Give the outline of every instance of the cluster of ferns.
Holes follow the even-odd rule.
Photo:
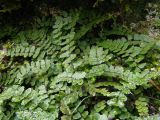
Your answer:
[[[159,111],[155,111],[153,116],[149,116],[152,111],[150,106],[154,106],[155,110],[159,108],[160,104],[159,100],[160,96],[157,89],[160,72],[160,65],[158,64],[160,61],[160,50],[158,42],[148,36],[149,35],[138,34],[130,30],[117,25],[112,26],[112,29],[108,29],[102,24],[114,18],[112,14],[99,16],[94,13],[90,15],[90,19],[85,20],[81,11],[76,11],[68,13],[64,12],[60,13],[62,14],[50,19],[37,19],[36,23],[29,29],[19,31],[10,38],[9,42],[3,45],[5,50],[3,56],[6,61],[1,63],[7,66],[0,72],[0,82],[3,87],[0,94],[0,120],[60,120],[100,120],[115,119],[130,120],[157,119],[159,116],[155,114]],[[98,28],[97,35],[95,35],[93,31]],[[151,98],[155,96],[156,102]],[[111,36],[118,36],[116,39]]]

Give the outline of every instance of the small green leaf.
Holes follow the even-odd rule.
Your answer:
[[[63,103],[61,103],[60,109],[63,114],[70,115],[71,113],[71,111],[67,105]]]

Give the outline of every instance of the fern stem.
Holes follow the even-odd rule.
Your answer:
[[[156,89],[160,91],[160,87],[158,86],[157,85],[153,80],[150,80],[150,82]]]
[[[92,96],[88,96],[88,97],[83,98],[75,108],[72,112],[71,115],[75,112],[82,103],[82,102]]]

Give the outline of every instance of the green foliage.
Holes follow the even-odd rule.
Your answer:
[[[148,106],[147,100],[145,98],[139,97],[141,98],[138,98],[135,102],[136,107],[140,116],[143,116],[148,115],[148,109],[147,104]]]
[[[137,120],[158,120],[160,118],[159,115],[151,115],[153,116],[141,117],[137,118]]]
[[[3,69],[4,68],[4,64],[2,62],[3,59],[5,54],[5,51],[1,50],[0,51],[0,68]]]
[[[0,118],[3,120],[9,119],[22,120],[59,120],[85,120],[134,119],[140,119],[145,116],[148,115],[151,110],[150,105],[151,98],[150,94],[145,94],[151,89],[153,89],[152,96],[157,96],[157,100],[160,96],[150,83],[153,80],[158,81],[160,72],[159,65],[154,62],[160,60],[158,45],[154,39],[152,39],[147,35],[138,34],[121,26],[114,26],[109,29],[105,26],[105,22],[115,19],[115,14],[109,14],[100,16],[93,12],[90,12],[90,18],[86,21],[83,11],[78,11],[62,12],[61,15],[51,18],[51,21],[43,18],[35,20],[40,24],[33,24],[28,30],[19,31],[15,36],[13,31],[10,33],[14,35],[10,39],[11,45],[7,45],[7,42],[3,45],[6,50],[3,54],[3,57],[6,57],[6,63],[2,63],[5,65],[8,64],[7,68],[1,71],[0,77],[2,89],[0,96]],[[96,31],[98,36],[95,36],[94,32],[98,27],[102,27],[102,31]],[[160,106],[154,103],[152,103],[157,110]],[[6,35],[2,35],[4,39]]]

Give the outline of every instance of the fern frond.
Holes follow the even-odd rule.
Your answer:
[[[148,111],[148,107],[147,104],[148,106],[147,99],[143,97],[144,98],[141,97],[139,98],[135,101],[135,103],[136,107],[140,116],[144,116],[148,115],[149,109]]]
[[[52,61],[48,60],[41,60],[39,61],[29,63],[31,64],[27,63],[23,66],[22,66],[19,68],[14,69],[7,73],[2,75],[1,81],[5,83],[4,84],[8,85],[9,84],[19,84],[19,85],[23,83],[24,81],[22,80],[27,79],[26,83],[27,82],[28,84],[31,79],[32,81],[31,77],[39,77],[41,76],[49,70],[49,68],[52,68],[53,66]],[[30,83],[35,84],[36,81],[33,81]]]

